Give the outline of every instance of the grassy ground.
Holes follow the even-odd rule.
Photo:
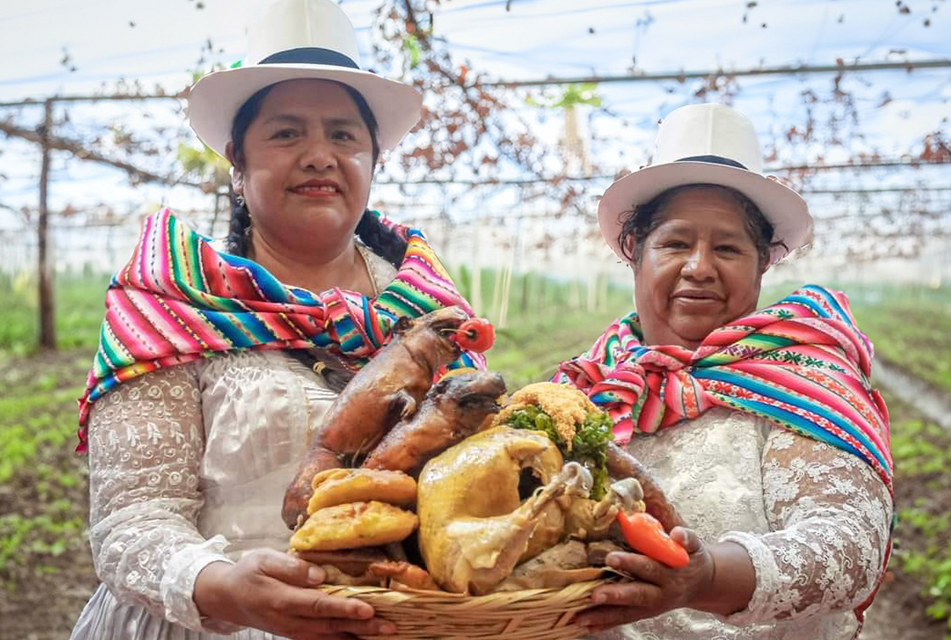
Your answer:
[[[60,348],[89,347],[94,349],[98,342],[98,330],[104,311],[104,298],[109,276],[98,274],[87,274],[83,276],[58,276],[54,282],[57,342]],[[36,282],[34,278],[21,276],[13,278],[0,274],[0,300],[4,301],[0,313],[0,354],[13,355],[26,355],[32,352],[37,341],[38,314],[37,307]]]
[[[898,522],[893,534],[893,549],[889,573],[869,614],[870,625],[885,626],[893,632],[881,636],[910,640],[951,639],[951,525],[951,475],[947,471],[951,462],[951,433],[924,418],[913,407],[890,394],[884,393],[891,417],[892,449],[896,471],[895,484],[895,497]]]
[[[74,454],[76,405],[95,346],[105,278],[60,280],[57,292],[59,338],[67,347],[54,354],[29,354],[34,334],[35,303],[24,284],[0,280],[0,423],[0,621],[0,640],[51,640],[64,638],[96,584],[85,535],[88,506],[86,460]],[[901,518],[895,536],[892,573],[870,613],[870,624],[896,631],[890,636],[923,640],[944,635],[951,606],[951,477],[945,471],[951,463],[951,435],[925,420],[907,405],[888,397],[893,423],[893,448],[897,466],[896,497]],[[608,321],[629,311],[630,291],[611,289],[599,301],[600,311],[589,312],[577,306],[587,299],[586,292],[566,284],[515,279],[507,326],[499,331],[497,345],[490,354],[490,365],[504,373],[511,389],[549,376],[558,362],[587,348]],[[913,316],[922,306],[898,298],[861,299],[855,305],[860,322],[889,360],[911,363],[907,369],[941,387],[941,364],[951,359],[951,346],[943,337],[951,334],[951,315],[938,299],[923,317]],[[497,321],[499,308],[491,304],[492,273],[482,276],[485,315]],[[464,290],[471,284],[468,273],[458,277]]]
[[[947,393],[951,393],[951,309],[950,305],[924,300],[913,307],[899,307],[894,304],[878,305],[858,304],[854,310],[859,326],[873,339],[877,356],[903,369],[908,373]]]
[[[85,459],[75,455],[76,403],[92,355],[89,349],[71,349],[60,353],[30,357],[8,357],[0,361],[0,620],[0,639],[9,640],[64,638],[97,583],[85,535],[88,512],[88,477]]]

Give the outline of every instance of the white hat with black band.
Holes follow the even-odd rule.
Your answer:
[[[753,125],[746,116],[726,106],[715,104],[698,104],[678,108],[663,119],[659,127],[651,164],[616,181],[606,190],[599,204],[599,225],[604,239],[617,255],[626,260],[620,250],[618,238],[625,217],[637,206],[648,202],[669,189],[692,184],[712,184],[731,188],[743,194],[759,208],[774,229],[769,263],[774,264],[811,240],[813,220],[806,203],[800,195],[774,178],[762,174],[762,156]]]
[[[360,68],[355,30],[342,9],[330,0],[277,0],[267,6],[260,19],[249,25],[247,56],[239,67],[211,73],[201,78],[189,91],[186,111],[191,127],[206,145],[223,156],[230,137],[232,122],[240,107],[259,90],[279,82],[298,79],[319,79],[335,81],[353,88],[364,97],[378,124],[378,141],[381,149],[392,149],[418,121],[423,97],[412,86],[384,78]]]

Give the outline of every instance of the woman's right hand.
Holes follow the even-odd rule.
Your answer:
[[[199,573],[194,586],[194,601],[202,616],[262,630],[297,640],[334,640],[352,638],[351,634],[380,635],[396,633],[392,623],[374,617],[374,609],[368,604],[356,599],[331,596],[315,588],[325,580],[324,572],[316,565],[269,548],[248,552],[235,564],[220,562],[211,563]]]

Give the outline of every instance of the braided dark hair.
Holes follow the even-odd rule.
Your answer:
[[[356,228],[356,233],[369,248],[398,268],[402,262],[407,246],[406,242],[394,232],[383,225],[375,214],[365,210]],[[233,121],[231,131],[233,162],[237,169],[243,170],[244,158],[244,141],[248,128],[258,114],[265,98],[274,85],[269,85],[256,92],[240,107]],[[228,252],[236,255],[247,256],[250,248],[251,215],[243,199],[232,191],[230,195],[232,212],[227,239]],[[341,85],[352,98],[371,135],[373,165],[375,166],[379,157],[378,132],[378,125],[374,116],[364,97],[356,90],[346,85]]]
[[[732,188],[711,184],[689,184],[666,190],[646,203],[635,206],[633,210],[624,217],[618,239],[619,246],[624,257],[636,266],[640,264],[646,239],[662,222],[662,217],[658,215],[667,203],[676,195],[686,190],[697,187],[705,187],[717,189],[727,194],[738,202],[745,214],[744,218],[746,229],[757,250],[760,272],[765,271],[769,261],[770,249],[774,246],[785,246],[782,242],[772,243],[774,228],[761,211],[747,196]],[[628,238],[634,238],[633,246],[629,246]]]
[[[233,121],[231,130],[232,152],[232,163],[236,169],[243,170],[244,162],[244,139],[250,125],[259,112],[265,98],[274,85],[269,85],[256,92],[239,108]],[[251,216],[243,197],[237,195],[232,188],[229,192],[232,212],[227,239],[228,251],[233,254],[246,257],[250,249]]]

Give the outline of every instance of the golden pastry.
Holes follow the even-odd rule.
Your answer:
[[[312,550],[327,551],[375,546],[401,541],[411,534],[418,526],[418,519],[415,514],[395,506],[376,501],[348,503],[325,508],[315,512],[291,538],[291,547],[298,551]]]
[[[409,506],[415,503],[417,487],[414,479],[403,472],[397,471],[358,468],[356,469],[343,468],[335,468],[320,472],[313,479],[312,484],[313,494],[308,502],[307,513],[312,514],[321,509],[354,502],[378,501],[401,506]]]

